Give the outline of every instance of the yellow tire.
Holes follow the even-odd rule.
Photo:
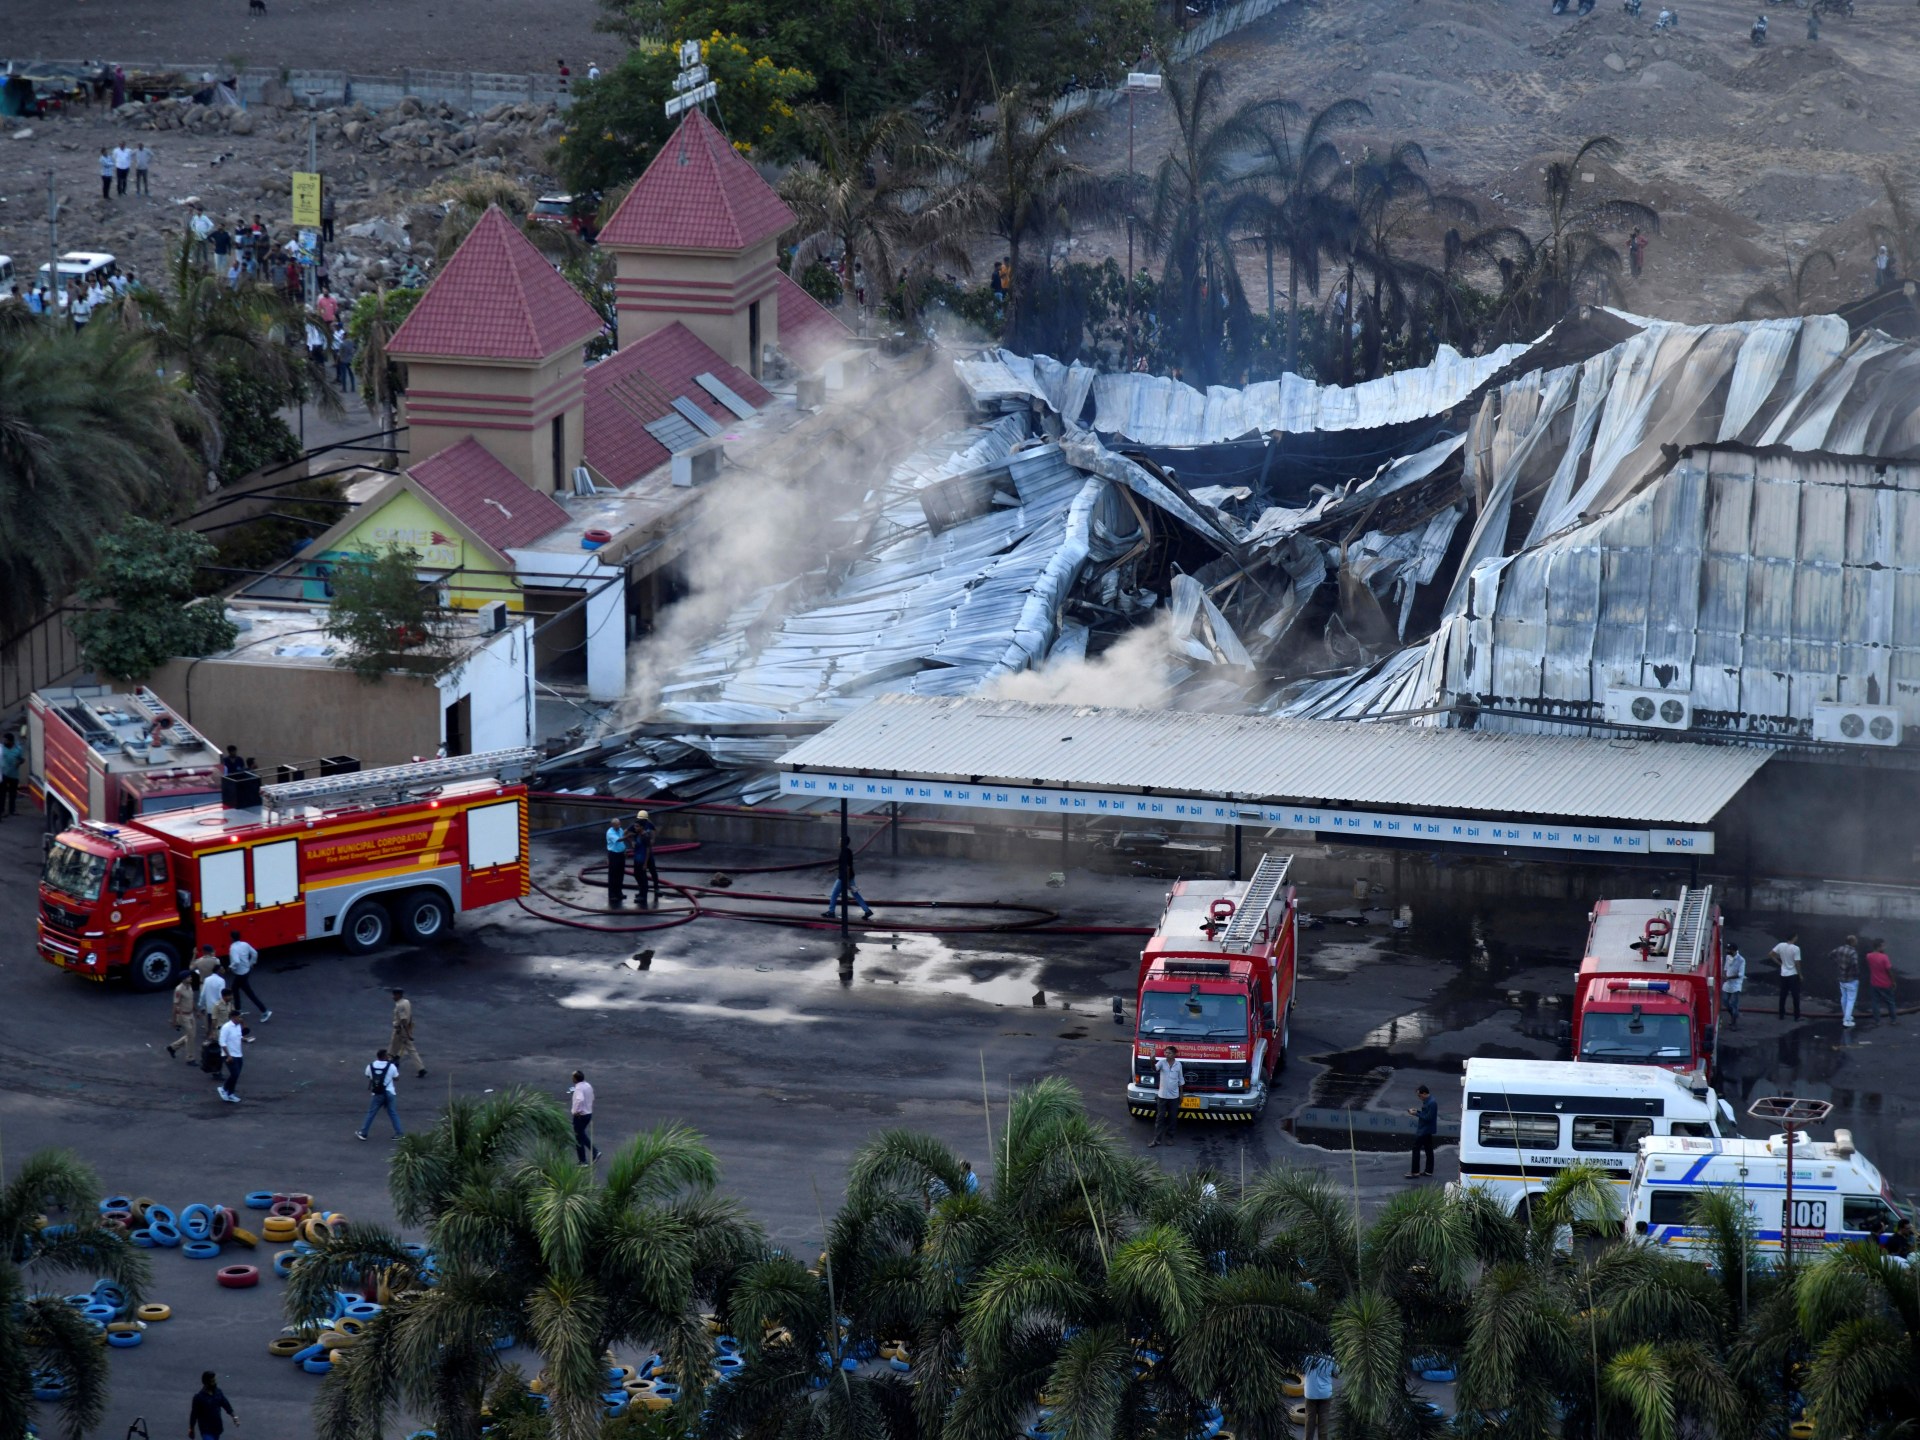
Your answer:
[[[262,1222],[262,1233],[265,1239],[275,1242],[290,1241],[299,1237],[298,1223],[289,1217],[271,1216]]]
[[[158,1322],[168,1320],[172,1313],[170,1307],[162,1303],[153,1302],[140,1305],[135,1313],[137,1319],[148,1322]]]
[[[317,1343],[332,1349],[341,1349],[350,1348],[357,1340],[356,1336],[350,1335],[336,1329],[331,1329],[322,1333],[317,1339]]]
[[[230,1233],[230,1239],[248,1248],[254,1248],[259,1244],[260,1236],[256,1233],[243,1227],[235,1226]]]
[[[104,1329],[110,1334],[139,1333],[145,1329],[145,1324],[137,1321],[123,1321],[109,1322]]]
[[[1306,1419],[1306,1405],[1303,1399],[1289,1404],[1287,1408],[1288,1423],[1297,1426],[1303,1426]]]
[[[623,1387],[631,1397],[638,1397],[652,1394],[654,1390],[654,1381],[641,1379],[636,1377],[625,1382]]]
[[[1791,1423],[1789,1431],[1792,1440],[1811,1440],[1817,1431],[1813,1422],[1804,1419]]]
[[[671,1400],[656,1394],[650,1393],[635,1395],[634,1401],[648,1411],[658,1412],[670,1409],[672,1404]]]
[[[267,1347],[271,1356],[282,1358],[288,1358],[306,1348],[312,1342],[296,1336],[279,1336],[272,1340]]]
[[[1304,1397],[1304,1377],[1294,1373],[1285,1373],[1282,1378],[1281,1385],[1281,1391],[1284,1397],[1296,1399]]]
[[[302,1227],[302,1237],[311,1243],[318,1244],[332,1237],[334,1230],[334,1222],[324,1217],[316,1216],[309,1216]]]
[[[358,1317],[347,1316],[341,1318],[334,1323],[334,1329],[340,1334],[357,1339],[362,1335],[366,1327],[366,1322]]]
[[[542,1374],[530,1381],[528,1387],[529,1391],[535,1394],[545,1394],[548,1388],[546,1377]]]
[[[328,1351],[327,1358],[330,1364],[337,1366],[343,1362],[346,1352],[343,1348],[336,1347]]]

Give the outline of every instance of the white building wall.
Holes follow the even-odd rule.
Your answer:
[[[530,746],[534,743],[532,619],[513,620],[467,660],[441,677],[441,742],[446,741],[446,708],[466,696],[470,699],[471,750],[475,752]]]

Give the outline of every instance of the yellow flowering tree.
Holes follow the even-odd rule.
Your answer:
[[[637,177],[677,125],[663,112],[679,70],[678,42],[644,42],[627,53],[620,63],[592,81],[579,82],[556,159],[562,176],[574,191],[608,189]],[[737,150],[751,158],[784,158],[792,154],[796,136],[794,103],[813,89],[814,77],[805,70],[781,66],[737,36],[716,31],[700,42],[703,60],[717,86],[717,97],[708,107]]]

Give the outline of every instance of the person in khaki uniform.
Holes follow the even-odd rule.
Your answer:
[[[186,1046],[190,1061],[198,1054],[196,1019],[196,992],[194,979],[190,973],[183,975],[173,991],[171,1021],[176,1037],[165,1047],[170,1057],[178,1053],[180,1047]]]
[[[417,1077],[425,1077],[428,1072],[414,1039],[412,1006],[403,989],[396,987],[391,990],[394,1001],[390,1042],[387,1048],[389,1057],[393,1063],[400,1064],[410,1053],[417,1067]]]

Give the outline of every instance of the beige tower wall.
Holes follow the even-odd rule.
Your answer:
[[[575,345],[537,365],[452,359],[409,359],[403,410],[408,427],[406,465],[412,466],[470,437],[478,441],[531,487],[540,490],[570,489],[572,470],[582,462],[583,437],[584,351]],[[559,474],[556,478],[554,421],[561,425]]]
[[[699,252],[616,248],[616,297],[621,345],[628,345],[677,321],[736,366],[758,377],[762,363],[753,343],[755,306],[758,310],[758,341],[761,349],[778,341],[776,286],[776,239],[770,238],[742,252]]]

